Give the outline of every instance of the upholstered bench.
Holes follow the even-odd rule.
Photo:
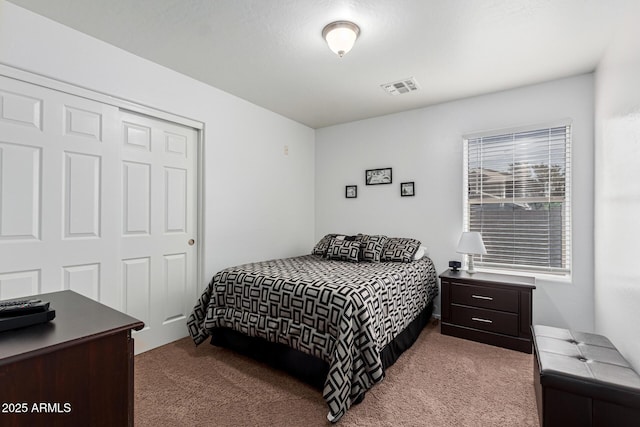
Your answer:
[[[640,377],[606,337],[594,334],[576,332],[548,326],[535,325],[532,327],[534,348],[534,383],[540,423],[542,427],[635,426],[640,426]]]

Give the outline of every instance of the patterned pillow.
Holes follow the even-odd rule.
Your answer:
[[[388,239],[385,235],[375,235],[371,236],[367,235],[363,235],[360,247],[360,260],[367,262],[372,262],[376,263],[381,261],[381,257],[384,246]]]
[[[352,240],[338,239],[334,238],[331,242],[327,253],[327,257],[332,260],[355,262],[358,262],[359,258],[360,245],[360,241]]]
[[[337,234],[327,234],[316,244],[312,251],[312,254],[315,255],[326,256],[328,248],[329,248],[331,241]]]
[[[418,250],[421,244],[421,242],[415,239],[407,238],[389,238],[383,250],[381,258],[383,262],[391,261],[396,262],[411,262],[415,254]]]

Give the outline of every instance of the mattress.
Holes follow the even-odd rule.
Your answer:
[[[435,268],[431,259],[426,256],[412,262],[353,263],[326,259],[316,254],[247,264],[222,270],[213,277],[198,300],[188,321],[189,333],[196,344],[203,343],[215,328],[228,328],[249,336],[283,344],[326,361],[330,369],[324,384],[323,396],[329,408],[328,419],[334,422],[341,418],[351,405],[375,384],[385,377],[380,351],[410,324],[438,293]]]

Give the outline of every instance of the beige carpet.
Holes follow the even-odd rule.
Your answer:
[[[533,385],[533,359],[531,355],[441,335],[438,326],[431,324],[424,329],[418,340],[387,372],[386,378],[369,391],[361,404],[353,406],[336,426],[537,426],[538,422]],[[139,427],[150,426],[330,426],[326,419],[327,409],[320,392],[281,372],[230,351],[212,346],[206,342],[197,348],[186,338],[135,357],[135,425]]]

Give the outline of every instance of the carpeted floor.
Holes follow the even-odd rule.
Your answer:
[[[353,406],[337,425],[342,427],[361,426],[537,426],[538,422],[533,385],[533,359],[531,355],[441,335],[438,326],[430,324],[422,332],[417,342],[387,371],[386,378],[370,390],[361,404]],[[288,375],[233,352],[204,343],[196,348],[190,339],[186,338],[137,356],[135,360],[135,425],[139,427],[186,426],[327,426],[327,409],[320,392]]]

